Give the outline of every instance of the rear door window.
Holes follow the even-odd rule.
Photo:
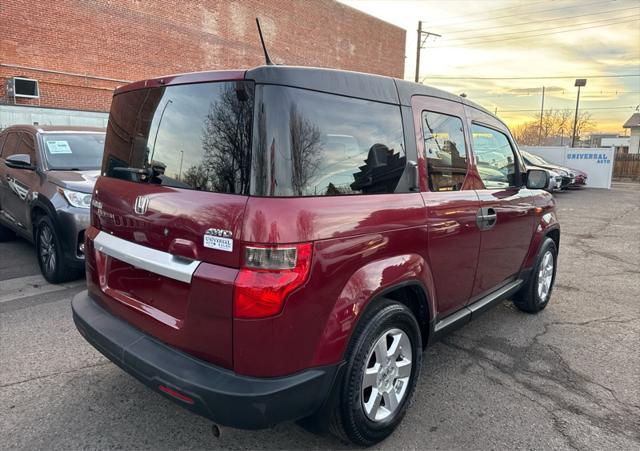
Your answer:
[[[435,112],[423,111],[422,116],[425,156],[427,162],[428,184],[430,191],[461,191],[467,172],[467,160],[463,124],[460,118]]]
[[[400,182],[407,163],[400,110],[399,106],[295,88],[269,85],[257,86],[256,97],[256,118],[253,135],[252,194],[260,196],[325,196],[393,193],[408,190]]]
[[[472,125],[473,149],[479,174],[487,189],[499,189],[517,185],[517,170],[515,153],[506,135],[494,129],[475,124]]]
[[[245,81],[189,84],[124,92],[114,96],[108,125],[103,170],[107,176],[138,182],[161,184],[175,187],[215,192],[249,194],[250,151],[253,96],[253,84]]]

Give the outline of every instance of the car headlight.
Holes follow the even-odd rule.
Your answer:
[[[569,176],[567,172],[563,170],[561,170],[558,172],[562,175],[560,176],[567,177]]]
[[[91,197],[92,197],[90,193],[84,193],[65,189],[59,188],[59,192],[61,192],[70,205],[75,207],[82,208],[90,208],[91,202]]]

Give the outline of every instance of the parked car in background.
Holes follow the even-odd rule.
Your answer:
[[[553,197],[541,189],[549,183],[546,170],[526,169],[506,125],[489,112],[464,98],[418,84],[376,75],[312,68],[265,66],[245,71],[211,72],[171,76],[134,83],[117,89],[112,100],[102,170],[91,203],[91,225],[86,233],[87,289],[72,300],[73,319],[81,335],[116,364],[162,395],[219,424],[248,429],[265,428],[286,420],[297,420],[360,445],[372,445],[388,437],[403,419],[419,378],[423,348],[509,297],[522,312],[537,313],[548,304],[553,286],[560,235]]]
[[[101,165],[105,135],[105,129],[87,127],[15,125],[4,129],[0,134],[0,241],[6,241],[18,235],[34,243],[37,251],[39,265],[45,279],[53,284],[79,278],[84,272],[84,234],[89,222],[89,209],[92,190]]]
[[[541,157],[521,150],[521,154],[524,160],[527,165],[539,167],[551,170],[559,174],[562,178],[561,188],[565,189],[575,184],[576,182],[576,174],[575,170],[548,162]]]
[[[587,177],[588,179],[587,173],[584,172],[580,170],[574,169],[571,170],[575,173],[575,178],[574,182],[569,186],[572,187],[581,187],[587,185]]]
[[[562,189],[563,177],[558,173],[552,170],[539,167],[539,169],[545,170],[548,172],[549,182],[545,190],[550,192],[554,191],[558,191]],[[527,166],[531,168],[536,168],[536,166]]]

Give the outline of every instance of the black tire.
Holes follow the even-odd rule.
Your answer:
[[[547,305],[550,299],[556,275],[558,250],[555,243],[552,239],[547,237],[540,246],[534,267],[528,281],[514,297],[513,301],[516,307],[522,311],[529,313],[536,313],[544,309]],[[553,266],[551,273],[550,285],[545,296],[541,296],[538,288],[540,279],[543,276],[544,268],[540,268],[544,265],[545,257],[548,253],[551,255]]]
[[[51,219],[47,216],[41,216],[36,223],[35,241],[38,261],[42,274],[47,281],[54,284],[62,283],[79,278],[81,274],[81,270],[71,267],[65,262],[60,240],[55,227]]]
[[[375,307],[368,309],[358,323],[345,354],[346,366],[342,383],[338,390],[338,398],[329,423],[329,430],[340,439],[362,446],[370,446],[383,440],[391,434],[403,419],[413,395],[420,371],[422,352],[420,328],[412,312],[404,305],[388,299],[382,299],[376,303]],[[379,421],[373,421],[366,416],[363,398],[369,388],[363,390],[365,369],[370,365],[371,359],[377,359],[369,353],[374,352],[373,347],[384,334],[397,329],[404,333],[411,346],[411,364],[410,373],[403,396],[389,417]],[[391,391],[395,390],[398,383],[401,391],[404,384],[397,382],[391,377]],[[386,392],[386,398],[381,395],[379,405],[383,405],[391,394]],[[399,355],[396,360],[388,359],[398,363],[407,356]],[[369,391],[369,400],[374,395]],[[389,335],[393,343],[395,336]],[[388,343],[387,338],[383,343]]]
[[[10,229],[0,224],[0,242],[3,242],[10,241],[16,238],[16,234]]]

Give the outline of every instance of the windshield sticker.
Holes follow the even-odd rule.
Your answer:
[[[69,141],[61,140],[59,141],[48,141],[46,142],[48,150],[50,154],[71,154],[72,152],[68,142]]]

